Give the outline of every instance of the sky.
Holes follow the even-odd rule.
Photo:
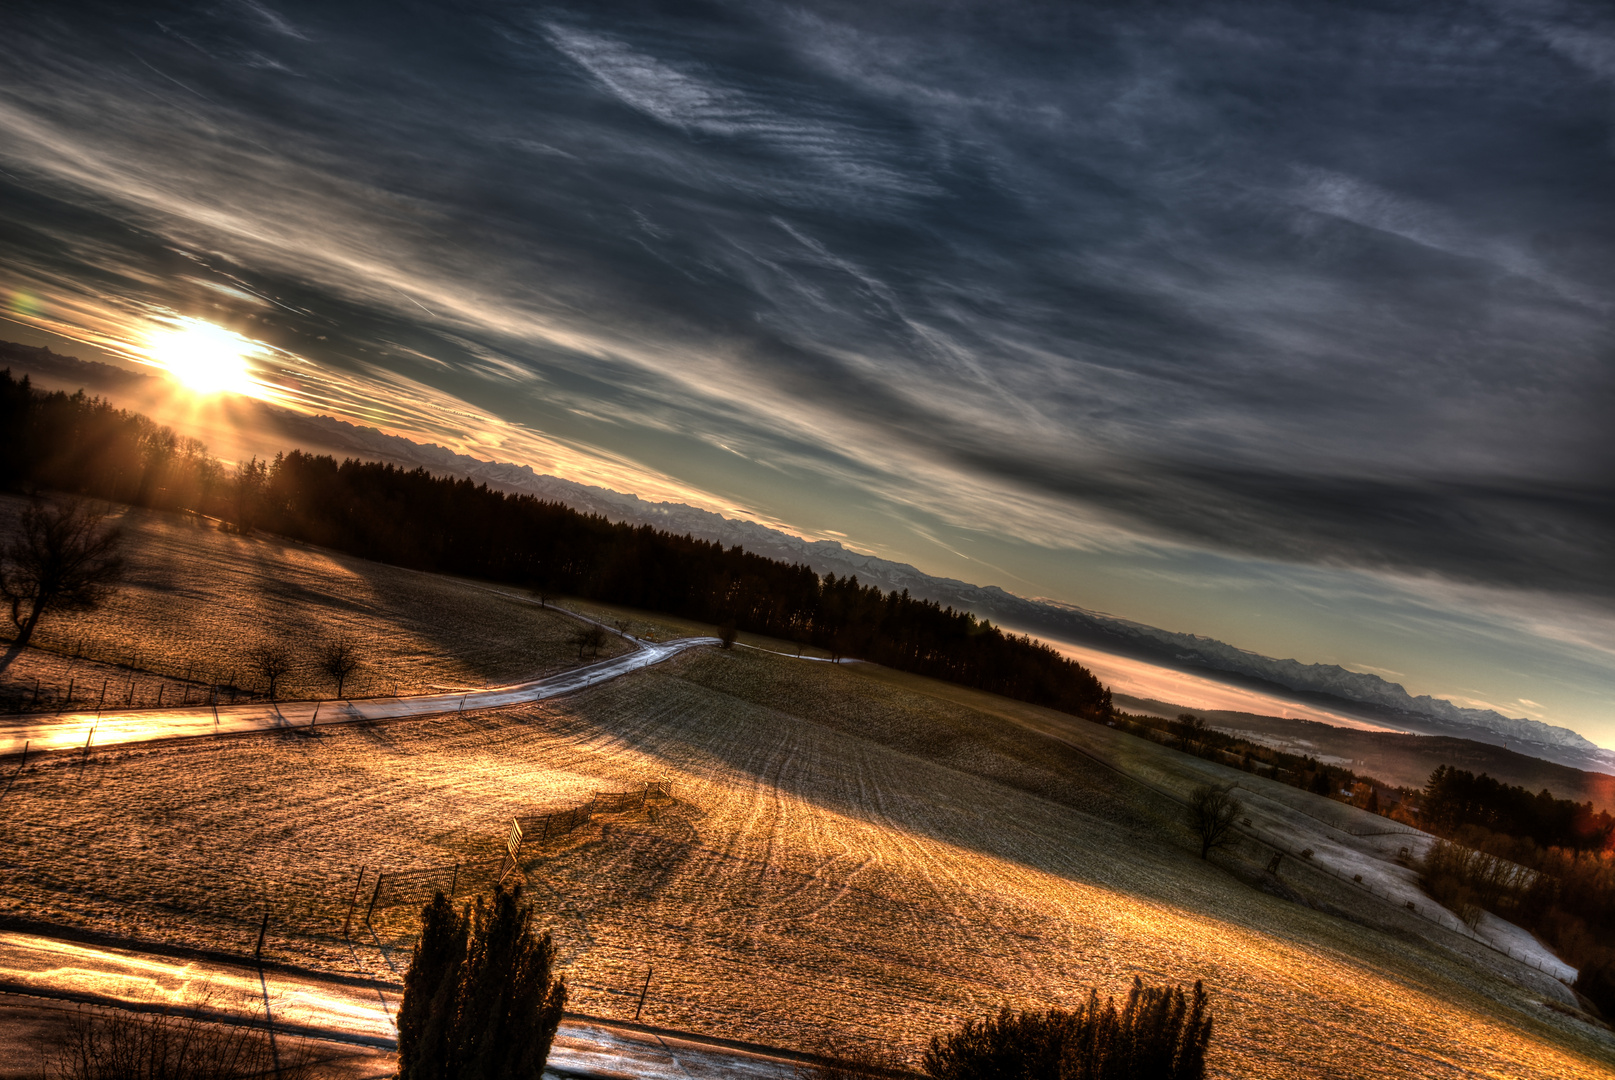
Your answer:
[[[249,343],[254,393],[288,405],[654,499],[686,502],[1030,596],[1044,596],[1279,656],[1376,672],[1419,692],[1564,725],[1615,748],[1615,14],[1603,3],[834,3],[83,3],[61,0],[11,13],[0,60],[0,339],[76,342],[81,355],[160,365],[174,329],[202,319]]]

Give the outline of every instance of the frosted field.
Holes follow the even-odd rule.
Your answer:
[[[1485,951],[1300,867],[1288,879],[1293,893],[1341,916],[1257,890],[1259,850],[1201,863],[1176,823],[1176,809],[1042,731],[1091,739],[1098,750],[1170,780],[1172,751],[1056,714],[864,668],[804,663],[746,650],[704,651],[556,702],[463,718],[235,739],[45,760],[22,775],[0,805],[0,909],[10,916],[250,954],[262,912],[270,909],[269,957],[331,971],[396,978],[408,958],[412,912],[389,908],[350,946],[339,933],[360,864],[407,869],[496,857],[512,815],[560,808],[658,776],[672,779],[675,799],[658,810],[606,815],[566,839],[524,852],[523,872],[560,944],[579,1012],[631,1017],[648,966],[654,968],[643,1019],[654,1023],[800,1048],[879,1043],[914,1053],[929,1032],[999,1006],[1071,1003],[1090,986],[1121,993],[1130,978],[1208,982],[1220,1020],[1213,1071],[1237,1077],[1615,1076],[1612,1037],[1544,1005],[1557,983],[1531,980]]]
[[[277,696],[290,701],[333,697],[336,685],[317,666],[325,643],[345,634],[365,662],[343,689],[347,698],[422,692],[535,678],[576,664],[578,651],[567,639],[579,628],[577,621],[471,583],[387,566],[265,536],[241,537],[222,532],[212,522],[129,508],[116,519],[127,535],[128,578],[103,608],[93,612],[51,616],[42,623],[34,642],[65,655],[25,655],[6,675],[12,702],[26,709],[38,676],[47,708],[72,685],[76,700],[93,708],[103,679],[110,677],[108,702],[155,705],[160,683],[165,705],[183,700],[188,675],[192,701],[214,680],[262,691],[262,681],[251,669],[251,650],[276,640],[288,645],[294,666],[277,686]],[[0,529],[8,529],[24,501],[0,496]],[[85,657],[141,669],[141,674],[70,658],[81,650]],[[600,656],[613,656],[628,647],[613,635]]]

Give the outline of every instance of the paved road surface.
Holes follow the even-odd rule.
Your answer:
[[[378,985],[358,986],[309,974],[260,969],[250,964],[176,958],[13,932],[0,932],[0,992],[114,1007],[178,1007],[216,1019],[262,1021],[266,1007],[275,1031],[390,1050],[396,1044],[395,1018],[400,988]],[[793,1076],[800,1063],[783,1051],[778,1057],[761,1048],[746,1050],[682,1033],[572,1016],[563,1023],[549,1061],[549,1071],[565,1075],[682,1080],[726,1077],[747,1080],[780,1080]]]
[[[179,738],[368,721],[413,718],[541,700],[554,697],[661,662],[691,647],[718,643],[718,638],[698,637],[659,643],[639,641],[635,652],[537,680],[486,689],[417,696],[340,701],[257,703],[214,707],[197,705],[168,709],[144,709],[24,716],[0,720],[0,756],[20,754],[27,745],[32,752],[103,746]]]

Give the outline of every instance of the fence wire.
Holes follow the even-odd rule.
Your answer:
[[[673,784],[668,780],[646,781],[640,787],[622,792],[592,792],[590,801],[567,809],[512,818],[513,829],[505,857],[485,862],[459,863],[409,870],[381,872],[372,890],[364,921],[368,924],[375,911],[408,904],[427,903],[439,890],[452,898],[459,889],[472,889],[503,880],[521,848],[568,834],[591,821],[594,814],[619,812],[643,808],[650,798],[671,798]]]

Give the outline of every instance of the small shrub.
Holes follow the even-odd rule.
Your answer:
[[[837,1050],[828,1054],[829,1060],[797,1072],[803,1080],[884,1080],[906,1074],[905,1063],[896,1055],[888,1051],[862,1050]]]
[[[145,1015],[117,1012],[101,1014],[79,1011],[70,1015],[66,1035],[58,1053],[55,1074],[63,1080],[237,1080],[278,1075],[285,1080],[309,1080],[315,1073],[306,1046],[275,1045],[266,1029],[215,1024],[175,1013]]]
[[[578,647],[578,661],[582,661],[586,649],[592,655],[597,656],[602,648],[607,644],[608,640],[606,633],[601,627],[592,623],[587,623],[577,628],[570,638],[570,642]]]
[[[925,1072],[938,1080],[995,1080],[1006,1076],[1031,1080],[1200,1080],[1205,1074],[1205,1053],[1213,1030],[1204,986],[1197,981],[1188,995],[1179,987],[1147,987],[1137,977],[1120,1011],[1112,998],[1101,1007],[1096,991],[1076,1010],[1014,1012],[1005,1007],[997,1016],[969,1022],[953,1034],[933,1037],[922,1063]]]

